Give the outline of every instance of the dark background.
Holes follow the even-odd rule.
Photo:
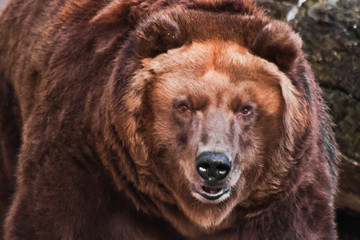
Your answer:
[[[304,41],[304,50],[308,55],[308,59],[312,64],[314,73],[324,92],[324,97],[328,103],[332,117],[336,125],[334,129],[342,156],[342,164],[340,174],[339,190],[336,199],[339,240],[360,240],[360,0],[321,0],[317,1],[295,0],[274,1],[266,0],[257,0],[258,4],[263,6],[274,17],[288,22],[302,37]],[[0,11],[4,8],[8,0],[0,0]]]
[[[337,140],[342,156],[342,162],[340,174],[339,191],[336,198],[337,216],[340,240],[360,240],[360,0],[333,0],[307,1],[289,0],[279,1],[257,0],[258,4],[263,6],[275,18],[287,21],[302,36],[304,43],[304,51],[308,54],[307,59],[311,62],[314,73],[323,90],[325,99],[328,103],[333,120],[336,124],[334,128]]]

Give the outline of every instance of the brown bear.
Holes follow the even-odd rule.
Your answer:
[[[271,19],[251,1],[234,0],[12,0],[0,16],[0,165],[1,217],[4,239],[190,239],[293,240],[336,239],[333,198],[336,187],[338,156],[329,118],[321,93],[303,53],[301,39],[287,24]]]

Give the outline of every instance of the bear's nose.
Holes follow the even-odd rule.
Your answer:
[[[196,161],[196,167],[197,171],[202,178],[206,180],[208,184],[213,184],[220,180],[225,178],[228,174],[231,168],[231,164],[228,158],[225,154],[220,153],[208,152],[204,152],[197,157],[195,161]]]

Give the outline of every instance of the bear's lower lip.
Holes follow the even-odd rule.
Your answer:
[[[194,187],[194,191],[201,195],[203,197],[207,199],[207,200],[211,200],[211,201],[219,199],[220,197],[229,192],[230,188],[228,186],[224,187],[216,187],[201,185],[199,185]]]

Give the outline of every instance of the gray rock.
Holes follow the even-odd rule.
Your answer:
[[[328,103],[335,125],[334,129],[339,148],[343,157],[340,172],[339,192],[336,198],[336,205],[338,209],[339,221],[348,221],[339,223],[340,239],[360,239],[359,222],[355,225],[351,225],[351,221],[358,221],[360,217],[360,0],[296,1],[281,1],[257,0],[258,4],[263,6],[272,16],[282,20],[287,20],[302,37],[304,41],[304,50],[308,55],[308,59],[311,63],[316,77],[322,87],[325,99]]]

